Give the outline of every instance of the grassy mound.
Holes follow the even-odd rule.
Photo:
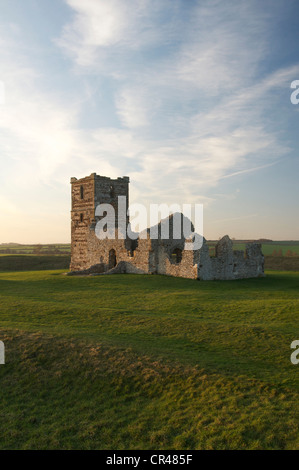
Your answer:
[[[121,275],[83,278],[60,276],[59,271],[0,273],[1,313],[0,339],[5,342],[7,364],[0,366],[0,411],[1,435],[0,448],[116,449],[298,449],[298,368],[290,363],[290,343],[298,338],[299,280],[296,273],[269,273],[267,278],[224,282],[202,282],[158,276]]]

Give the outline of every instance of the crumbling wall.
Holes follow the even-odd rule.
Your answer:
[[[213,280],[214,278],[214,273],[212,265],[212,261],[210,257],[209,251],[209,247],[205,239],[203,239],[203,244],[200,250],[198,250],[197,274],[197,276],[198,280]]]
[[[149,235],[155,233],[157,239],[151,239],[151,264],[153,265],[152,272],[165,275],[196,279],[197,277],[196,253],[192,250],[184,250],[185,242],[192,242],[187,238],[194,229],[189,219],[180,213],[175,213],[164,219],[158,224],[147,231]]]
[[[264,275],[264,257],[261,250],[261,245],[256,243],[250,243],[246,245],[246,251],[236,250],[238,251],[233,251],[233,244],[229,237],[226,235],[218,242],[215,248],[215,257],[210,257],[207,245],[205,241],[201,250],[200,250],[198,270],[198,278],[204,280],[228,280],[248,278],[258,277]]]
[[[215,248],[215,257],[211,259],[213,273],[214,275],[214,279],[226,279],[224,280],[234,279],[234,274],[233,269],[234,265],[233,244],[229,237],[226,235],[218,242]]]
[[[264,276],[264,256],[262,252],[261,243],[250,243],[246,245],[245,256],[245,265],[243,269],[240,269],[240,274],[243,278],[258,277]]]
[[[87,264],[91,266],[98,263],[103,263],[105,267],[105,271],[109,271],[111,268],[109,265],[109,254],[111,250],[115,250],[116,264],[123,262],[129,263],[132,266],[131,271],[136,273],[136,268],[138,268],[138,272],[150,273],[149,268],[150,244],[150,240],[139,240],[138,245],[134,251],[131,248],[130,240],[117,239],[118,233],[116,230],[116,240],[105,239],[101,240],[97,238],[94,230],[91,230],[88,239],[87,248],[88,246]],[[127,272],[130,271],[130,266],[127,266]]]

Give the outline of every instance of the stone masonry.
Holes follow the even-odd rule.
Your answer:
[[[107,274],[122,273],[159,274],[203,280],[229,280],[264,276],[264,257],[261,250],[261,245],[256,243],[247,244],[245,252],[233,250],[233,243],[227,235],[218,242],[215,248],[215,256],[211,257],[209,253],[209,246],[204,238],[202,248],[195,250],[184,250],[186,238],[182,235],[178,238],[173,238],[173,222],[177,216],[183,221],[184,215],[177,213],[172,215],[168,218],[161,221],[156,228],[158,232],[158,239],[150,239],[150,228],[135,240],[130,239],[122,234],[119,229],[118,222],[127,227],[129,223],[128,211],[129,199],[129,178],[125,177],[114,179],[94,174],[81,179],[71,178],[72,192],[71,231],[71,257],[70,274]],[[96,225],[100,218],[96,213],[97,205],[106,203],[114,206],[116,224],[115,239],[99,239],[96,235]],[[118,211],[118,196],[126,196],[125,220],[120,219]],[[161,234],[162,226],[169,223],[169,239],[162,239]]]

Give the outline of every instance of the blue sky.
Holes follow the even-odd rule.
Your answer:
[[[238,238],[299,239],[298,189],[299,159],[299,106],[290,102],[292,80],[299,80],[299,5],[297,0],[230,1],[124,0],[6,0],[0,4],[0,37],[1,55],[0,82],[5,89],[5,102],[0,102],[0,193],[1,215],[0,242],[43,243],[70,241],[70,176],[83,177],[93,172],[112,177],[127,175],[131,178],[130,191],[131,203],[204,203],[204,236],[209,239],[216,239],[225,234]]]

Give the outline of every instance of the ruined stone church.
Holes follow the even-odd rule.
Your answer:
[[[202,280],[229,280],[264,276],[264,257],[261,250],[261,245],[257,243],[250,243],[246,245],[245,252],[233,250],[233,244],[227,234],[216,244],[214,256],[210,256],[208,244],[204,238],[200,249],[192,250],[184,250],[186,239],[182,232],[180,238],[174,238],[172,228],[175,217],[185,217],[181,214],[175,214],[158,224],[158,239],[150,239],[150,228],[146,230],[146,235],[133,240],[127,236],[123,239],[118,237],[118,196],[126,196],[125,226],[129,224],[128,208],[129,204],[129,180],[127,176],[114,179],[94,174],[80,179],[71,178],[72,194],[71,225],[71,257],[70,274],[110,274],[119,273],[158,274]],[[96,234],[96,226],[98,219],[96,215],[96,206],[104,203],[112,205],[115,211],[116,229],[115,239],[99,239]],[[164,222],[169,223],[169,239],[161,238],[161,227]]]

